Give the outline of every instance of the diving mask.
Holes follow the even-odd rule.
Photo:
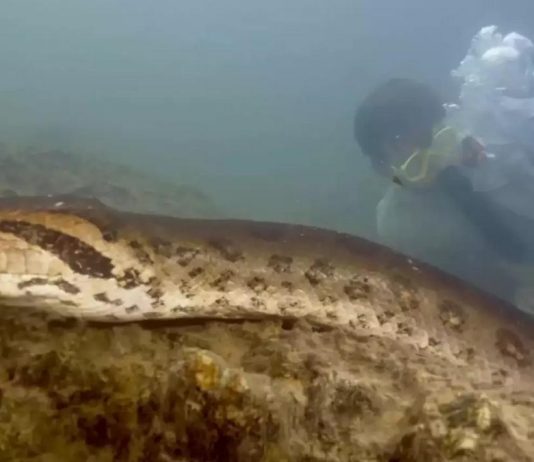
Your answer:
[[[394,175],[393,180],[398,184],[405,186],[422,187],[430,185],[435,179],[438,173],[447,167],[454,165],[465,165],[475,163],[483,152],[482,146],[472,137],[464,137],[456,130],[449,126],[439,126],[434,129],[432,143],[429,148],[417,150],[411,154],[405,162],[398,167],[392,166]]]

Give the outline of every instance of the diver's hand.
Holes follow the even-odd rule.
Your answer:
[[[461,143],[461,153],[462,165],[470,167],[474,167],[476,166],[487,157],[484,146],[477,140],[471,136],[466,136]]]

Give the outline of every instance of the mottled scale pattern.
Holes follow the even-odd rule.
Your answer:
[[[92,200],[60,198],[8,198],[0,200],[0,302],[5,305],[44,310],[50,314],[99,322],[164,321],[180,319],[235,319],[254,320],[268,318],[291,320],[303,319],[320,329],[333,328],[349,329],[364,337],[381,337],[398,342],[399,348],[413,348],[416,359],[418,351],[430,351],[455,364],[469,364],[480,383],[511,383],[530,386],[534,384],[532,353],[534,345],[534,322],[531,317],[427,266],[414,262],[383,247],[352,236],[303,226],[230,220],[196,220],[121,213]]]

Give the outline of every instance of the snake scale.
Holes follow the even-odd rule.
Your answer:
[[[450,361],[470,364],[482,380],[494,380],[497,375],[506,383],[529,388],[534,384],[534,367],[532,361],[534,322],[532,318],[430,267],[414,262],[379,245],[349,235],[305,226],[234,220],[183,219],[118,212],[95,200],[63,197],[20,197],[0,199],[0,304],[23,310],[39,310],[55,316],[110,323],[181,320],[259,320],[271,318],[308,321],[319,328],[347,328],[364,336],[387,337],[401,345],[432,352]]]

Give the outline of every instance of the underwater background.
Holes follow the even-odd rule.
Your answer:
[[[305,223],[338,229],[375,239],[375,206],[385,187],[360,155],[352,134],[353,115],[358,102],[377,83],[393,76],[413,77],[431,84],[447,97],[457,94],[449,73],[464,56],[473,34],[482,26],[496,23],[503,29],[534,36],[534,4],[529,1],[468,1],[429,2],[424,0],[305,0],[258,2],[239,0],[160,0],[152,3],[145,0],[3,0],[0,4],[0,138],[6,150],[31,146],[36,150],[59,149],[90,157],[117,161],[177,184],[189,184],[213,199],[228,216]]]
[[[448,281],[403,258],[398,260],[351,239],[317,239],[345,246],[335,257],[336,271],[313,257],[327,253],[313,245],[292,249],[281,237],[269,248],[281,255],[256,253],[256,240],[236,242],[243,234],[228,241],[251,255],[244,266],[230,266],[225,242],[222,267],[207,254],[182,280],[181,269],[171,275],[156,249],[155,279],[203,292],[206,286],[194,281],[200,268],[211,288],[234,277],[225,267],[238,268],[237,304],[229,310],[222,295],[216,321],[202,320],[207,306],[198,306],[199,324],[155,328],[135,323],[110,328],[79,326],[24,315],[20,307],[0,309],[0,461],[26,462],[113,461],[335,461],[402,462],[418,460],[522,461],[534,456],[532,398],[532,320]],[[221,217],[281,221],[319,226],[385,242],[377,233],[377,204],[394,185],[374,173],[353,137],[353,120],[357,106],[374,87],[392,77],[408,77],[432,85],[446,101],[455,102],[460,88],[451,77],[480,28],[492,24],[534,39],[533,0],[269,0],[0,0],[0,196],[70,193],[98,197],[115,208],[176,216]],[[390,241],[471,282],[534,313],[533,269],[528,266],[525,283],[489,251],[483,239],[454,206],[435,207],[434,198],[403,202],[403,194],[383,221]],[[255,288],[269,301],[269,274],[264,265],[273,258],[291,262],[298,271],[280,278],[280,319],[257,316],[266,306]],[[294,287],[314,310],[331,318],[333,329],[286,319],[286,305],[298,312],[302,305],[291,303]],[[254,322],[222,322],[226,313],[248,314],[239,304],[249,292]],[[339,302],[364,331],[335,327]],[[81,289],[84,313],[92,308],[87,293],[102,301],[115,293],[94,293],[91,278]],[[97,257],[123,261],[129,254],[105,245]],[[312,283],[317,272],[333,281],[331,294]],[[176,252],[196,250],[178,233]],[[1,258],[12,256],[4,236]],[[137,255],[133,261],[139,268],[147,262]],[[69,241],[58,240],[57,245],[69,251]],[[344,249],[353,265],[345,268]],[[140,242],[127,240],[131,250]]]

